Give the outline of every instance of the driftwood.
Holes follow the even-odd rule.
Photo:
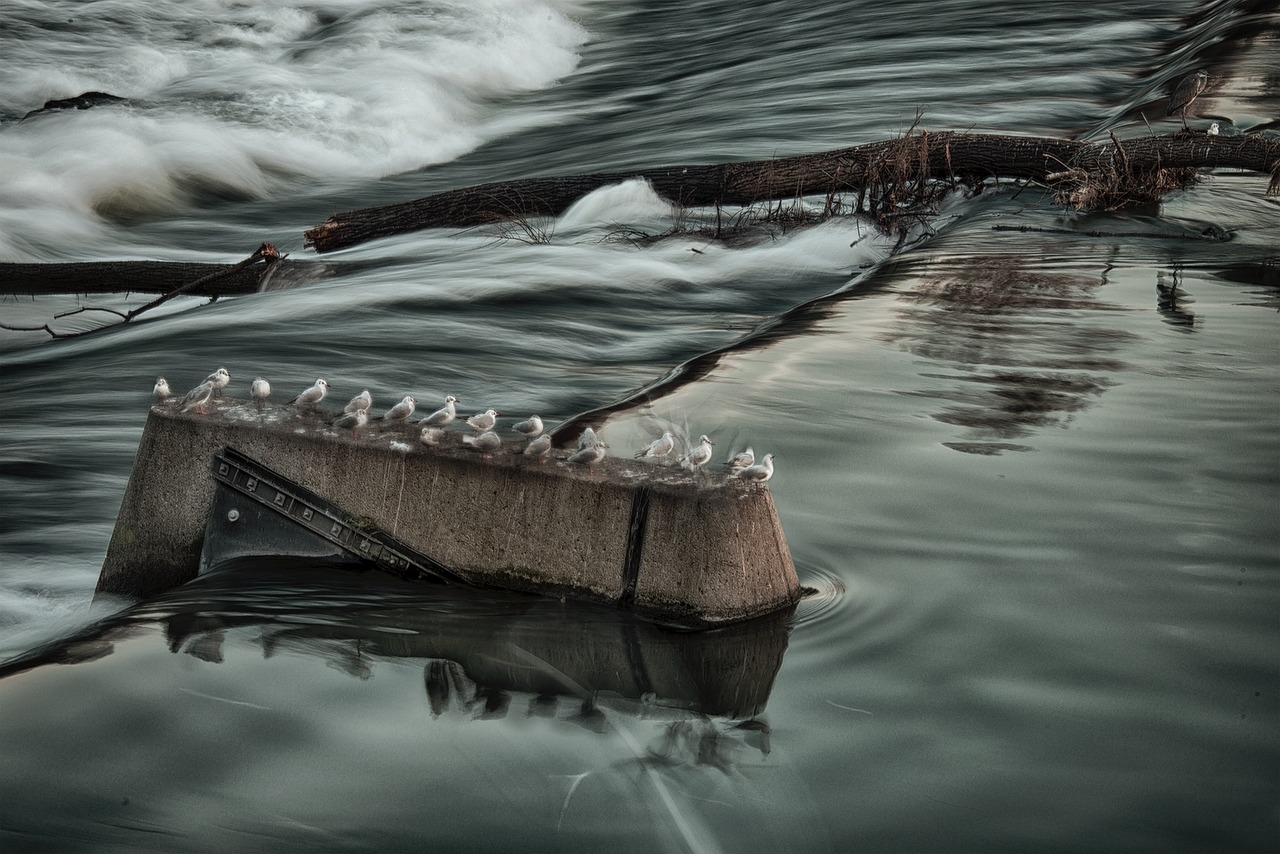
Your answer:
[[[193,296],[241,295],[256,292],[269,267],[264,263],[250,266],[131,260],[75,263],[0,263],[0,294],[42,295],[123,293],[128,292],[164,294],[194,282],[200,283],[184,292]]]
[[[1257,134],[1230,137],[1191,132],[1097,143],[1051,138],[924,132],[885,142],[787,158],[711,165],[697,165],[498,182],[456,189],[410,201],[338,213],[305,233],[306,242],[318,252],[333,251],[373,239],[435,227],[461,227],[560,214],[584,194],[628,179],[646,179],[659,195],[682,207],[737,206],[790,198],[858,193],[856,208],[882,218],[929,200],[937,182],[976,184],[991,178],[1023,179],[1049,186],[1061,202],[1076,208],[1120,207],[1127,203],[1150,201],[1193,179],[1196,168],[1228,167],[1272,174],[1269,195],[1280,187],[1280,142]]]
[[[181,283],[167,290],[160,296],[144,305],[125,312],[103,307],[83,307],[57,315],[54,319],[94,311],[110,314],[121,319],[117,325],[127,324],[139,316],[179,296],[199,295],[222,280],[231,280],[246,274],[253,275],[256,284],[283,260],[276,247],[269,243],[263,243],[254,253],[235,265],[175,265],[215,269],[205,275]],[[58,332],[47,323],[36,327],[0,324],[0,329],[12,331],[44,331],[53,338],[79,337],[108,327],[99,327],[78,332]],[[122,265],[144,264],[147,262],[117,262]],[[40,268],[48,265],[13,265],[18,266],[31,266],[38,272]],[[140,290],[134,286],[126,290]],[[74,267],[79,265],[52,265]]]

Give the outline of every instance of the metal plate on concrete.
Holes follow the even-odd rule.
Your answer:
[[[401,578],[467,584],[463,578],[437,561],[401,543],[392,536],[232,447],[225,447],[212,456],[211,470],[216,484],[214,500],[206,528],[200,566],[201,574],[230,559],[251,556],[291,556],[329,558],[361,565],[370,564]]]

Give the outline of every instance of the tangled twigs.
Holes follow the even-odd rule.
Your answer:
[[[57,332],[48,323],[38,326],[17,326],[0,323],[0,329],[12,331],[44,331],[53,338],[74,338],[117,325],[122,325],[176,297],[187,294],[216,280],[232,276],[252,264],[264,261],[268,269],[284,258],[272,243],[264,243],[249,256],[235,265],[186,283],[139,307],[126,312],[103,307],[86,306],[55,315],[54,320],[89,311],[99,311],[113,314],[121,318],[120,323],[74,332]]]

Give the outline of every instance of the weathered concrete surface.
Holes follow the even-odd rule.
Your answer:
[[[195,578],[215,482],[209,470],[213,452],[231,446],[377,526],[480,585],[555,593],[632,607],[639,612],[688,623],[715,624],[755,617],[796,603],[802,590],[768,491],[710,473],[693,476],[678,470],[609,457],[591,469],[563,462],[564,451],[542,464],[518,454],[520,440],[487,457],[461,445],[462,431],[451,431],[438,449],[421,446],[416,425],[370,425],[356,438],[327,426],[327,417],[279,405],[260,413],[252,403],[227,400],[214,405],[210,414],[180,414],[160,405],[151,409],[98,584],[99,592],[132,597],[148,597]],[[634,499],[647,488],[649,512],[641,550],[628,549]],[[628,559],[635,578],[627,589]]]

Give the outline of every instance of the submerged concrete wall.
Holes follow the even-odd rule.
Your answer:
[[[450,431],[439,448],[420,445],[416,425],[369,425],[358,437],[329,427],[325,418],[283,406],[260,412],[250,403],[223,401],[208,415],[182,414],[158,405],[150,412],[98,584],[99,593],[145,598],[195,578],[215,483],[209,467],[214,451],[230,446],[390,533],[397,539],[481,585],[551,593],[616,604],[653,616],[689,623],[719,623],[750,618],[796,603],[801,589],[769,491],[708,472],[691,475],[678,469],[611,457],[589,469],[554,457],[544,463],[520,455],[521,440],[485,457],[461,444],[462,431]]]

